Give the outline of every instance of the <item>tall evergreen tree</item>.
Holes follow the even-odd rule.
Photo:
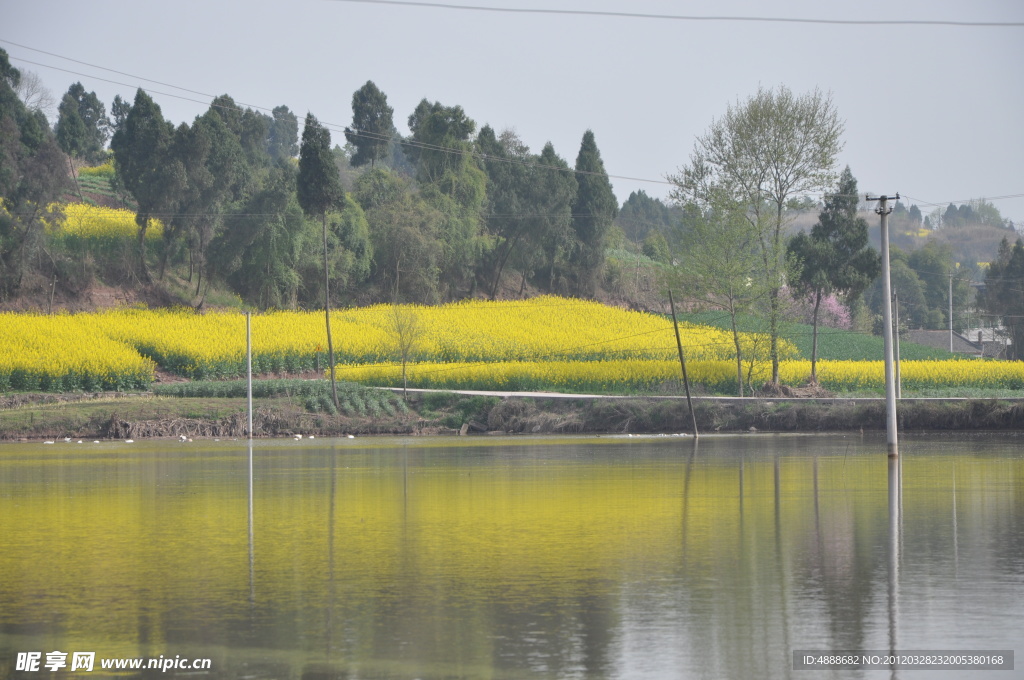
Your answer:
[[[327,212],[341,203],[344,196],[331,148],[330,132],[319,123],[312,113],[307,113],[300,151],[297,191],[298,201],[307,215],[320,217],[322,221],[324,266],[324,300],[332,393],[335,408],[339,407],[336,387],[335,366],[330,320],[330,289]]]
[[[87,133],[86,126],[80,115],[77,103],[70,93],[64,95],[58,108],[58,119],[55,129],[56,138],[61,150],[70,157],[82,157],[88,143],[86,139]]]
[[[298,153],[298,124],[296,115],[283,105],[273,108],[267,143],[267,151],[271,158],[278,160],[293,159]]]
[[[632,192],[622,206],[616,219],[616,224],[620,226],[627,238],[631,241],[638,244],[645,241],[651,231],[657,232],[663,235],[672,232],[682,216],[680,209],[667,205],[657,198],[652,198],[641,190]]]
[[[388,104],[386,96],[372,81],[368,81],[354,93],[352,99],[353,121],[351,127],[345,129],[345,136],[348,142],[356,147],[356,152],[349,161],[356,167],[369,164],[373,167],[376,161],[386,158],[389,152],[389,146],[394,131],[393,110]]]
[[[538,159],[531,201],[538,216],[533,236],[543,254],[537,258],[543,260],[543,264],[535,264],[528,260],[521,265],[524,269],[537,268],[546,274],[546,286],[549,292],[556,293],[556,283],[562,276],[563,261],[566,255],[575,251],[576,239],[572,218],[572,207],[578,191],[578,182],[567,161],[558,155],[549,141],[543,149]]]
[[[430,103],[424,98],[409,117],[408,124],[412,134],[411,143],[407,148],[407,154],[417,167],[417,179],[423,183],[437,182],[450,170],[459,170],[469,159],[468,153],[471,149],[468,141],[476,128],[475,122],[467,116],[461,106],[445,106],[439,102]]]
[[[496,299],[502,273],[513,253],[529,232],[536,218],[532,214],[537,208],[530,203],[533,178],[535,174],[535,165],[530,162],[529,148],[511,131],[505,131],[499,138],[490,126],[483,126],[477,139],[477,149],[484,157],[483,165],[487,176],[487,198],[485,212],[488,233],[495,239],[495,247],[482,264],[483,273],[488,282],[489,299]]]
[[[812,380],[816,381],[818,314],[822,299],[834,292],[844,295],[848,304],[856,300],[881,271],[880,255],[868,244],[868,223],[857,215],[858,195],[857,182],[847,165],[841,175],[836,192],[826,197],[824,207],[809,235],[802,233],[793,238],[788,246],[789,254],[800,262],[800,274],[794,287],[813,298],[813,337],[811,362]]]
[[[583,137],[575,166],[575,174],[578,186],[575,200],[572,206],[573,226],[578,244],[572,260],[575,266],[576,294],[590,296],[595,293],[603,269],[605,249],[609,232],[618,211],[618,204],[607,175],[592,130],[587,130]]]
[[[58,140],[65,152],[93,163],[99,162],[103,159],[105,146],[110,133],[111,124],[106,114],[105,107],[94,92],[87,92],[81,83],[77,82],[70,86],[61,103],[56,130]]]
[[[139,264],[139,276],[143,282],[149,283],[150,277],[146,261],[145,237],[153,214],[166,210],[172,202],[181,179],[173,164],[168,162],[168,154],[174,133],[173,126],[163,118],[160,107],[140,88],[124,122],[111,141],[118,176],[126,189],[132,194],[138,206],[136,216]]]
[[[448,106],[423,100],[408,120],[413,136],[421,198],[445,216],[441,228],[442,256],[440,281],[448,287],[448,297],[456,297],[468,291],[471,295],[477,280],[475,274],[479,262],[492,245],[484,231],[482,214],[486,195],[486,175],[471,155],[472,145],[469,139],[475,129],[475,122],[467,117],[461,106]]]

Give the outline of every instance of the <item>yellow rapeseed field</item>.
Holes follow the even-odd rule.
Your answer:
[[[47,225],[48,231],[53,234],[78,238],[105,241],[122,240],[136,237],[138,229],[135,219],[136,214],[130,210],[100,207],[79,203],[50,206],[63,212],[64,219]],[[147,240],[159,240],[163,233],[163,226],[160,220],[152,219],[146,233]]]
[[[153,361],[141,355],[131,347],[98,331],[94,315],[74,315],[62,314],[53,316],[1,313],[0,318],[0,391],[18,390],[71,391],[121,390],[145,388],[152,382],[156,366]]]
[[[397,385],[401,381],[396,315],[412,320],[410,385],[420,387],[621,392],[647,391],[680,377],[671,322],[661,316],[612,308],[595,302],[542,296],[531,300],[498,302],[470,301],[434,307],[382,305],[332,312],[332,325],[339,378],[376,385]],[[142,389],[152,381],[156,367],[193,379],[240,377],[245,371],[245,318],[238,312],[195,313],[190,309],[151,310],[131,308],[92,313],[45,316],[6,313],[0,316],[0,390]],[[294,373],[327,370],[327,354],[323,312],[280,311],[253,316],[254,370],[258,373]],[[909,389],[952,387],[1024,389],[1024,363],[954,360],[902,362],[903,386]],[[686,324],[680,329],[692,380],[713,392],[735,393],[736,370],[731,337],[725,330]],[[819,383],[833,391],[882,389],[882,362],[825,360],[818,363]],[[786,384],[800,384],[808,378],[811,366],[784,340],[780,376]],[[770,364],[763,355],[764,337],[744,336],[743,342],[754,361],[743,366],[755,385],[769,378]]]

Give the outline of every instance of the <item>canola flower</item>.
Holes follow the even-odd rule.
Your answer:
[[[408,384],[419,387],[596,392],[640,392],[679,380],[680,373],[671,323],[661,316],[612,308],[595,302],[542,296],[531,300],[499,302],[470,301],[434,307],[407,305],[396,309],[417,319]],[[0,316],[0,390],[142,389],[153,380],[155,367],[193,379],[240,377],[245,373],[245,319],[237,312],[194,313],[192,309],[122,309],[100,312],[49,317],[8,313]],[[399,385],[401,372],[395,328],[396,307],[381,305],[331,313],[339,378],[373,385]],[[254,370],[258,373],[298,373],[328,369],[322,312],[281,311],[253,316]],[[949,387],[1024,389],[1024,362],[943,361],[903,361],[903,385],[909,389]],[[714,392],[730,394],[737,390],[732,338],[725,330],[688,324],[680,328],[691,380]],[[881,390],[884,379],[882,361],[820,361],[818,365],[819,383],[832,390]],[[766,381],[771,373],[763,336],[746,335],[742,341],[751,350],[743,368],[754,384]],[[811,366],[785,341],[779,375],[785,384],[799,384],[808,378]]]
[[[441,389],[468,389],[520,391],[545,390],[624,393],[648,391],[680,379],[679,361],[653,360],[612,360],[608,361],[573,362],[417,363],[406,367],[410,387]],[[962,387],[1024,390],[1024,362],[981,362],[974,360],[929,360],[902,362],[902,385],[908,389],[925,389]],[[818,383],[833,391],[883,390],[884,386],[884,364],[880,361],[823,361],[818,362]],[[735,363],[729,360],[689,361],[688,372],[691,381],[715,393],[733,394],[737,391]],[[401,367],[393,363],[341,367],[339,378],[372,385],[402,387]],[[810,377],[810,362],[805,360],[785,360],[780,362],[780,380],[785,384],[801,384]],[[766,382],[771,376],[771,364],[765,360],[744,364],[744,376],[750,371],[753,384]]]
[[[403,305],[400,313],[415,315],[417,330],[413,354],[419,359],[439,362],[562,361],[579,362],[636,359],[674,360],[676,353],[670,322],[659,316],[607,307],[595,302],[541,296],[529,301],[497,302],[470,301],[435,307]],[[238,376],[244,371],[244,320],[238,313],[195,314],[188,310],[106,312],[105,321],[112,336],[134,347],[170,371],[196,379]],[[281,312],[253,317],[254,369],[261,372],[297,372],[327,368],[326,343],[321,312]],[[398,361],[399,353],[394,327],[396,308],[388,304],[331,313],[336,362],[341,365],[368,364]],[[702,326],[684,326],[681,331],[691,359],[728,358],[732,349],[731,337],[723,330]],[[748,337],[750,347],[767,347],[762,338]],[[784,342],[783,350],[795,355],[793,346]]]
[[[0,390],[86,391],[144,389],[152,382],[156,367],[153,361],[142,356],[132,348],[95,331],[95,325],[89,315],[69,315],[43,316],[8,313],[1,313],[0,318]]]
[[[86,176],[95,176],[112,177],[115,173],[115,171],[112,160],[107,160],[106,162],[100,165],[83,167],[79,169],[79,175]]]
[[[63,219],[47,223],[47,229],[51,234],[79,239],[105,242],[120,241],[136,237],[139,229],[135,221],[136,212],[124,209],[99,207],[81,203],[54,204],[49,207],[63,212]],[[152,219],[146,233],[147,240],[159,240],[163,234],[163,225],[160,220]]]

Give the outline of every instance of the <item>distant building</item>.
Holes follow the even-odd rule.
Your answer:
[[[1007,341],[1000,333],[1000,329],[984,328],[967,330],[964,335],[953,332],[953,352],[977,357],[998,358],[1004,358]],[[949,351],[950,345],[950,332],[946,330],[907,330],[900,335],[902,340]]]

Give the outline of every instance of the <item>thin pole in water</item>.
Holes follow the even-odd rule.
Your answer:
[[[248,417],[248,434],[250,441],[253,439],[253,412],[252,389],[252,353],[251,330],[251,313],[246,311],[246,335],[247,357],[247,395]]]
[[[691,418],[694,437],[698,438],[698,431],[691,396],[684,353],[682,348],[672,293],[670,289],[669,296],[677,347],[681,365],[688,406]]]

